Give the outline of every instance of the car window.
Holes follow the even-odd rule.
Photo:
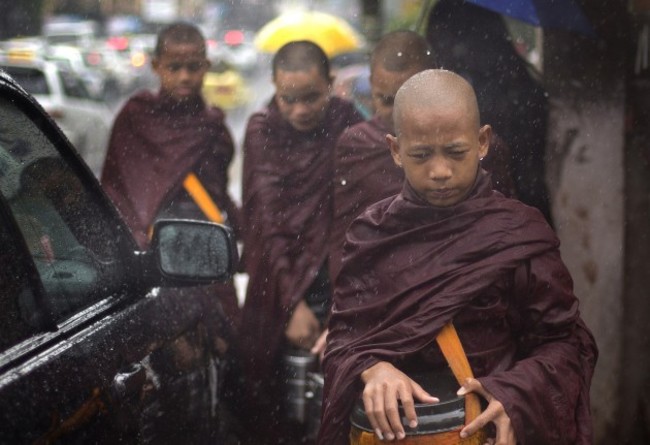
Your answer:
[[[26,297],[19,303],[25,318],[29,319],[31,313],[45,309],[58,321],[122,287],[123,264],[119,260],[120,240],[114,219],[101,204],[101,196],[94,196],[84,185],[74,170],[58,152],[52,143],[38,127],[49,128],[32,122],[8,99],[0,97],[0,190],[10,209],[40,277],[43,286],[47,308],[39,308],[36,302]]]
[[[60,71],[59,74],[63,87],[64,92],[66,96],[77,98],[88,99],[92,99],[89,93],[83,84],[77,76],[70,72],[64,71]]]
[[[32,68],[22,67],[2,66],[1,68],[7,72],[11,76],[28,92],[33,95],[49,95],[50,91],[44,72],[38,69]]]

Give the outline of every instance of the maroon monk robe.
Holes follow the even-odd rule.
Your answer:
[[[145,91],[131,97],[116,117],[113,127],[101,178],[102,185],[128,224],[141,248],[148,246],[148,230],[164,203],[181,190],[183,180],[189,172],[195,172],[217,205],[228,217],[229,223],[235,226],[238,218],[237,210],[227,193],[227,171],[233,155],[233,142],[224,122],[224,114],[217,108],[209,107],[200,99],[180,104],[163,96]]]
[[[180,104],[164,96],[147,91],[143,91],[131,97],[117,115],[113,127],[101,178],[102,186],[128,224],[140,248],[145,249],[149,244],[148,231],[158,215],[173,202],[189,198],[182,187],[182,182],[190,171],[196,174],[231,226],[237,230],[238,222],[238,210],[227,193],[227,171],[233,155],[233,143],[229,132],[225,125],[223,112],[216,108],[207,106],[200,98]],[[234,287],[231,282],[213,286],[230,321],[236,324],[239,317],[239,310]]]
[[[375,116],[371,120],[354,125],[343,133],[336,144],[333,216],[330,244],[329,269],[331,278],[335,279],[340,269],[343,245],[346,231],[350,224],[368,206],[383,199],[398,194],[402,188],[404,177],[403,170],[395,165],[385,136],[391,131]],[[514,181],[510,176],[508,167],[510,155],[509,149],[498,136],[493,134],[488,154],[481,164],[487,170],[491,172],[494,188],[509,197],[515,197]]]
[[[294,307],[302,298],[326,259],[331,217],[331,186],[333,178],[333,156],[335,142],[345,128],[363,119],[351,103],[333,96],[329,103],[324,123],[316,130],[309,132],[299,132],[283,119],[273,99],[263,111],[251,115],[246,131],[244,146],[243,189],[244,245],[243,264],[249,280],[243,315],[242,344],[246,359],[244,364],[254,381],[268,380],[284,336],[285,326]]]
[[[348,442],[350,409],[362,390],[360,373],[379,361],[390,361],[403,370],[422,371],[446,365],[435,343],[435,336],[447,322],[453,320],[476,377],[504,406],[511,420],[520,444],[591,444],[591,423],[589,407],[589,386],[597,356],[595,341],[579,317],[578,302],[572,291],[572,280],[560,257],[558,239],[538,211],[492,190],[489,175],[481,170],[474,188],[467,200],[448,208],[436,208],[421,200],[407,183],[400,194],[373,205],[354,221],[347,234],[342,269],[336,282],[328,342],[324,362],[325,381],[322,425],[318,444],[341,445]]]
[[[346,130],[339,139],[336,146],[334,166],[335,164],[333,211],[333,217],[330,242],[329,271],[333,281],[340,269],[342,249],[346,231],[350,223],[368,206],[387,197],[397,194],[401,190],[404,179],[404,171],[395,165],[386,140],[386,134],[391,132],[376,115],[371,120],[359,123]]]

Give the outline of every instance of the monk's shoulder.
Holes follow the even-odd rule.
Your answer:
[[[386,219],[386,217],[390,212],[390,208],[396,200],[398,200],[400,195],[398,194],[383,199],[370,205],[358,216],[355,219],[350,227],[352,229],[355,225],[359,227],[366,227],[370,226],[377,228],[383,225]]]
[[[225,113],[221,108],[211,105],[206,105],[206,113],[209,119],[214,122],[220,124],[225,124],[225,117],[226,117]]]
[[[132,113],[136,113],[143,112],[147,110],[150,111],[154,104],[158,103],[158,97],[152,92],[148,90],[142,90],[133,94],[125,103],[122,110]]]
[[[271,117],[268,109],[265,108],[260,110],[253,112],[250,116],[247,123],[246,132],[247,136],[262,132],[268,132],[271,127]]]
[[[365,120],[361,114],[357,109],[353,102],[336,96],[335,96],[330,99],[329,115],[329,119],[337,122],[345,127],[349,127]]]
[[[494,191],[494,195],[484,213],[490,221],[483,220],[484,224],[496,230],[502,230],[506,232],[519,231],[523,230],[528,231],[533,231],[548,238],[556,238],[555,232],[539,209],[533,207],[513,198],[506,197],[499,192]]]

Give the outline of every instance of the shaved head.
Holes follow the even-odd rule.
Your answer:
[[[205,40],[200,30],[195,25],[184,22],[175,22],[165,27],[159,32],[154,52],[155,57],[161,57],[169,45],[195,45],[205,52]]]
[[[431,50],[425,38],[412,31],[402,30],[389,33],[382,37],[372,52],[371,61],[371,71],[379,67],[388,71],[397,72],[401,72],[409,70],[418,71],[435,67],[435,61]]]
[[[318,72],[325,80],[330,81],[330,65],[329,60],[325,52],[317,45],[310,41],[302,40],[300,41],[293,41],[286,44],[278,50],[273,59],[272,64],[272,72],[274,79],[279,70],[294,72],[299,71],[308,71],[314,66]]]
[[[403,84],[396,95],[393,114],[395,132],[399,136],[400,131],[400,124],[406,113],[419,112],[423,113],[432,112],[439,110],[444,111],[455,110],[461,117],[472,121],[472,125],[478,130],[480,125],[480,119],[476,95],[472,86],[462,77],[450,71],[439,69],[433,69],[420,72],[413,76]]]

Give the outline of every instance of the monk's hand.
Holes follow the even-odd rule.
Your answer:
[[[309,349],[313,347],[320,334],[320,324],[313,312],[308,306],[304,300],[301,300],[295,307],[285,330],[285,336],[291,344],[302,349]]]
[[[411,428],[416,428],[417,421],[414,398],[424,403],[435,403],[440,401],[429,394],[418,384],[388,362],[379,362],[361,373],[361,379],[365,385],[363,396],[364,407],[368,418],[377,436],[382,440],[405,439],[405,433],[398,408],[398,401],[401,401],[406,418]]]
[[[487,443],[497,445],[516,445],[517,441],[514,429],[510,419],[503,406],[491,393],[486,390],[478,380],[469,378],[457,392],[458,396],[463,396],[470,392],[474,392],[480,395],[488,401],[488,406],[483,412],[461,430],[460,435],[462,439],[473,434],[490,422],[494,423],[496,430],[496,440],[488,439]]]
[[[318,356],[320,361],[322,362],[326,345],[326,341],[328,332],[328,329],[325,329],[320,335],[311,349],[311,353]]]

